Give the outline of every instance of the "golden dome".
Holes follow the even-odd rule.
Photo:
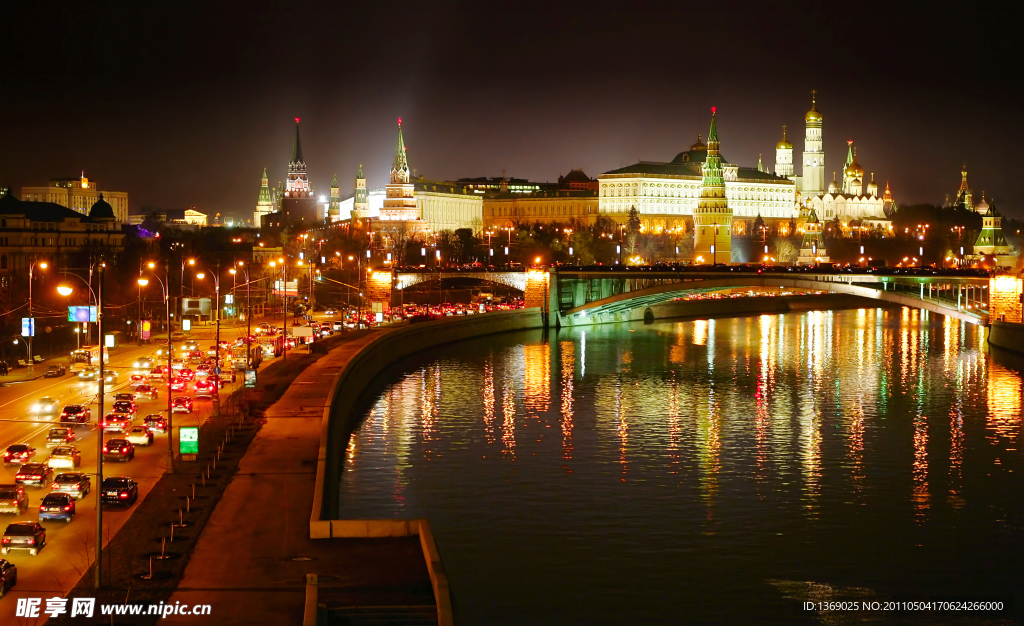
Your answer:
[[[819,111],[816,110],[816,108],[813,108],[805,114],[805,122],[822,122],[822,117]]]
[[[776,149],[792,149],[793,147],[791,143],[787,141],[786,132],[786,127],[787,126],[783,125],[783,137],[781,141],[776,144]]]
[[[707,150],[707,146],[702,142],[700,134],[698,132],[696,144],[691,145],[690,151]]]

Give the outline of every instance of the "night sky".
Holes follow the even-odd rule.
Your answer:
[[[1024,216],[1024,125],[1021,121],[1020,4],[991,2],[962,3],[963,10],[940,4],[792,2],[734,4],[690,1],[658,3],[431,3],[365,2],[315,7],[296,2],[271,4],[83,3],[60,9],[30,5],[5,11],[2,71],[0,183],[19,189],[83,171],[104,188],[128,192],[131,210],[193,206],[205,212],[252,217],[264,166],[273,184],[284,179],[296,117],[302,118],[303,149],[314,191],[326,194],[335,172],[347,198],[360,162],[373,188],[385,184],[394,148],[396,118],[402,117],[411,168],[429,179],[507,175],[544,181],[581,167],[591,176],[640,160],[667,161],[707,132],[711,105],[718,106],[722,153],[730,162],[755,166],[760,152],[774,170],[774,147],[786,123],[799,160],[811,88],[819,91],[829,174],[842,168],[847,138],[856,141],[860,163],[883,187],[888,180],[898,203],[941,202],[958,187],[963,162],[977,197],[983,189],[1007,215]]]

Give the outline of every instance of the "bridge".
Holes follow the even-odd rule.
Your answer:
[[[527,306],[539,306],[547,312],[550,324],[561,327],[628,321],[637,317],[635,311],[681,298],[736,288],[770,289],[778,293],[824,292],[850,295],[878,302],[927,310],[975,324],[987,325],[990,319],[1021,319],[1020,278],[1006,276],[992,276],[980,270],[936,270],[928,268],[884,269],[839,269],[806,267],[706,266],[660,266],[638,267],[606,266],[572,267],[561,266],[548,268],[508,268],[395,271],[390,278],[393,289],[402,289],[427,280],[470,279],[506,285],[523,292]]]

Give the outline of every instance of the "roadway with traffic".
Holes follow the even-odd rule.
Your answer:
[[[96,503],[101,490],[96,482],[97,425],[102,417],[98,410],[98,385],[96,381],[81,381],[70,372],[58,378],[43,378],[44,364],[34,366],[37,378],[10,383],[0,389],[0,453],[12,444],[26,443],[37,449],[34,461],[45,463],[51,450],[45,445],[49,428],[59,426],[60,409],[65,405],[84,404],[90,406],[92,414],[90,424],[75,426],[75,445],[81,453],[81,468],[77,470],[58,469],[53,472],[80,471],[92,475],[92,492],[76,502],[76,516],[71,522],[44,521],[46,544],[35,557],[23,550],[13,551],[3,557],[18,567],[17,584],[0,603],[0,621],[13,615],[17,597],[44,598],[65,595],[89,568],[94,558]],[[104,462],[103,476],[128,476],[138,483],[138,501],[144,499],[168,468],[169,454],[167,434],[154,433],[153,445],[135,447],[134,459],[127,462]],[[149,345],[120,347],[109,356],[109,367],[119,373],[117,383],[105,385],[104,411],[109,412],[116,393],[129,391],[129,380],[135,361],[144,356],[152,356],[157,364],[166,365],[166,357],[155,357],[161,345],[156,339]],[[43,487],[24,487],[29,496],[29,509],[22,515],[0,514],[0,532],[14,521],[39,521],[39,504],[50,489],[50,481]],[[160,391],[156,399],[137,399],[138,408],[133,424],[142,424],[145,416],[154,413],[167,416],[166,380],[152,382]],[[120,530],[136,507],[108,505],[104,507],[104,546]],[[192,414],[174,413],[173,420],[176,446],[180,426],[200,426],[210,415],[213,403],[209,400],[195,400]],[[48,396],[58,400],[56,413],[43,416],[32,415],[31,408],[39,399]],[[193,329],[188,338],[197,339],[204,350],[214,342],[214,325]],[[0,468],[0,484],[14,485],[19,465]],[[221,340],[229,342],[245,333],[245,327],[227,328],[221,327]],[[244,380],[240,374],[235,383],[228,382],[220,393],[224,399]],[[172,396],[193,395],[193,383],[189,383],[187,392],[174,392]],[[114,433],[106,433],[105,440],[122,437]]]

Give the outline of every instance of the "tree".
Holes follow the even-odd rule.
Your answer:
[[[797,260],[798,250],[790,238],[781,236],[773,236],[769,241],[769,245],[777,262],[782,263],[789,263]]]
[[[641,224],[638,210],[637,210],[634,204],[629,210],[627,220],[625,231],[625,236],[624,247],[626,252],[632,255],[637,253]]]

